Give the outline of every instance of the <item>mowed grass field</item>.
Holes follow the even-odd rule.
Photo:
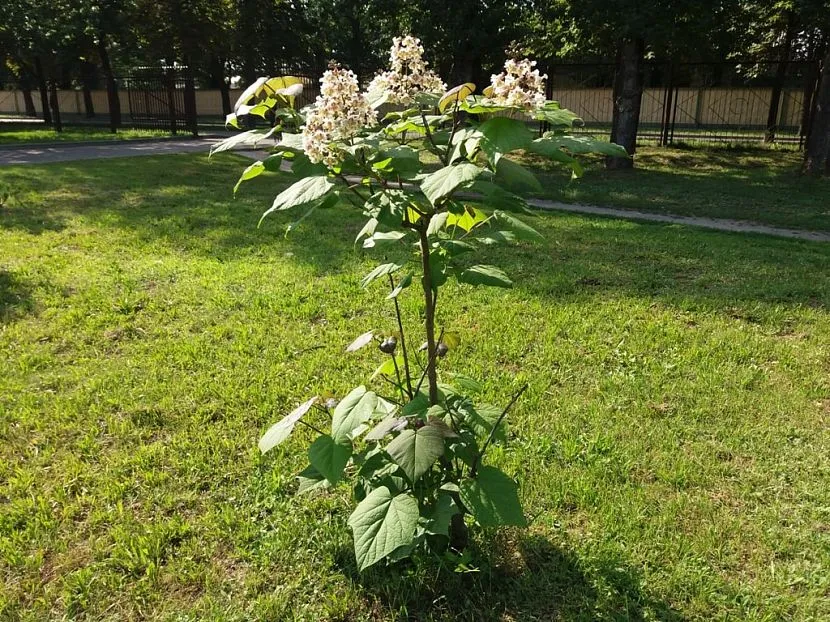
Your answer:
[[[231,189],[246,161],[239,157],[188,155],[0,168],[0,184],[13,191],[0,219],[0,620],[331,620],[358,621],[827,620],[830,612],[830,245],[549,213],[531,219],[547,242],[501,249],[469,261],[500,265],[516,282],[512,291],[447,285],[438,324],[460,334],[463,343],[440,364],[487,382],[484,399],[503,404],[526,381],[530,387],[510,415],[510,443],[488,451],[488,460],[517,477],[530,528],[477,533],[466,571],[402,564],[358,575],[346,521],[351,505],[348,487],[297,498],[295,474],[305,467],[309,433],[299,428],[287,444],[262,458],[255,443],[270,424],[312,394],[342,394],[369,377],[381,358],[369,349],[347,356],[344,347],[369,328],[393,327],[394,315],[378,290],[362,291],[358,282],[375,264],[410,257],[406,245],[371,253],[352,247],[363,218],[345,206],[318,213],[285,238],[290,213],[255,224],[287,179],[270,173],[245,184],[233,200]],[[413,290],[402,297],[405,320],[414,328],[422,311]],[[791,192],[771,186],[784,210]],[[699,193],[718,195],[703,176]]]

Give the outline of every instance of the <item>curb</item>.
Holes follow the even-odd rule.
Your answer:
[[[0,151],[19,150],[24,150],[36,148],[65,148],[133,144],[188,140],[219,139],[224,137],[216,134],[202,134],[195,136],[189,134],[180,136],[168,136],[130,139],[110,139],[75,141],[61,141],[43,142],[35,141],[12,144],[0,144]]]

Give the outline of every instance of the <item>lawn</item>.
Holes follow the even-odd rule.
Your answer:
[[[606,171],[600,159],[589,159],[588,171],[583,180],[571,183],[560,168],[549,169],[541,175],[546,197],[565,202],[618,207],[652,212],[744,220],[786,227],[830,231],[830,179],[813,179],[800,176],[799,171],[803,154],[792,150],[711,148],[705,149],[684,149],[641,146],[636,156],[637,171]],[[528,158],[529,162],[545,170],[545,160]]]
[[[525,381],[531,386],[511,413],[510,445],[496,447],[488,459],[518,478],[530,528],[478,534],[467,573],[403,565],[357,574],[348,527],[348,489],[295,498],[295,475],[305,464],[306,430],[263,458],[255,443],[267,426],[311,394],[343,393],[369,376],[379,362],[375,351],[344,355],[344,346],[368,328],[392,326],[394,317],[377,292],[360,290],[359,278],[383,258],[351,246],[362,218],[341,206],[283,236],[292,215],[280,214],[256,228],[258,217],[285,180],[269,173],[244,185],[235,201],[230,190],[245,162],[241,157],[187,155],[0,168],[0,180],[14,196],[0,211],[0,554],[0,620],[473,620],[826,620],[830,615],[830,426],[830,245],[550,213],[532,219],[547,242],[496,251],[488,262],[502,266],[517,284],[512,290],[477,290],[450,284],[438,322],[461,335],[462,343],[441,365],[487,381],[486,400],[502,403]],[[589,178],[585,190],[565,189],[595,203],[614,186],[613,177]],[[770,172],[784,184],[764,204],[793,205],[796,183]],[[403,296],[403,312],[412,326],[420,312],[416,295]],[[382,253],[391,260],[407,257],[403,246]]]
[[[5,128],[4,124],[0,124],[0,145],[25,145],[30,143],[47,142],[73,142],[99,140],[129,140],[170,136],[170,133],[162,130],[128,128],[120,129],[116,133],[112,133],[109,128],[99,127],[65,127],[62,132],[57,132],[53,129],[44,127],[38,128],[14,129],[13,127]]]

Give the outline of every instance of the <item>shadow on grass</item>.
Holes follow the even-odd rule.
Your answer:
[[[0,323],[6,323],[20,317],[33,310],[33,304],[29,288],[26,284],[13,274],[4,270],[0,270]]]
[[[358,574],[351,549],[344,550],[339,560],[343,572],[394,619],[426,621],[451,620],[476,622],[560,620],[570,622],[609,619],[678,621],[682,618],[665,603],[653,600],[641,591],[639,573],[624,567],[620,560],[607,559],[586,568],[574,554],[556,547],[543,537],[531,536],[515,541],[496,540],[488,551],[475,551],[473,559],[483,559],[483,565],[474,571],[459,573],[447,568],[424,569],[404,564]]]
[[[231,188],[247,159],[223,155],[208,162],[205,155],[113,159],[103,163],[87,162],[49,165],[50,174],[26,175],[26,186],[43,196],[40,206],[27,206],[20,227],[43,227],[41,212],[53,206],[48,193],[64,184],[73,191],[72,198],[59,202],[54,219],[79,215],[105,228],[119,227],[141,242],[152,243],[154,247],[227,261],[239,259],[264,262],[291,261],[310,267],[315,274],[360,273],[367,265],[412,258],[410,245],[403,243],[366,252],[352,244],[365,219],[357,208],[342,206],[314,213],[285,239],[285,226],[303,215],[302,211],[273,214],[257,228],[259,218],[276,194],[292,181],[288,176],[268,174],[243,184],[235,199]],[[547,238],[544,244],[492,249],[460,258],[467,263],[491,263],[504,269],[522,292],[553,300],[608,294],[650,296],[685,305],[691,301],[718,308],[758,302],[826,307],[830,304],[830,281],[825,277],[830,245],[777,239],[763,236],[700,231],[676,225],[646,224],[600,218],[548,213],[527,220]],[[23,175],[23,168],[10,174],[12,183],[24,183],[13,175]]]

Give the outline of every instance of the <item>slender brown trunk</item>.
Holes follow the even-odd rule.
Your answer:
[[[816,103],[809,135],[807,139],[803,169],[806,174],[817,176],[830,174],[830,43],[828,43],[826,52],[823,60],[820,81],[816,97]]]
[[[48,89],[42,63],[39,57],[35,57],[35,66],[42,109],[42,114],[44,121],[47,125],[52,125],[52,117],[50,109],[49,100]]]
[[[113,72],[107,48],[105,36],[100,34],[98,44],[98,51],[102,69],[105,76],[111,129],[114,133],[121,125],[121,110],[116,81]]]
[[[436,362],[435,321],[434,315],[435,309],[430,257],[430,251],[427,233],[429,218],[425,216],[419,224],[420,248],[422,260],[423,277],[422,281],[425,306],[425,327],[427,342],[427,378],[429,386],[429,400],[431,405],[436,405],[438,401],[438,394]]]
[[[645,47],[643,39],[626,39],[621,41],[618,52],[616,78],[615,76],[611,141],[624,147],[629,154],[633,156],[635,152],[643,88],[641,68]],[[606,161],[606,167],[612,169],[625,169],[634,167],[633,159],[609,157]]]
[[[211,64],[211,78],[212,86],[219,89],[223,113],[225,115],[229,115],[232,111],[230,99],[230,90],[229,85],[225,78],[225,65],[222,59],[214,57]]]

